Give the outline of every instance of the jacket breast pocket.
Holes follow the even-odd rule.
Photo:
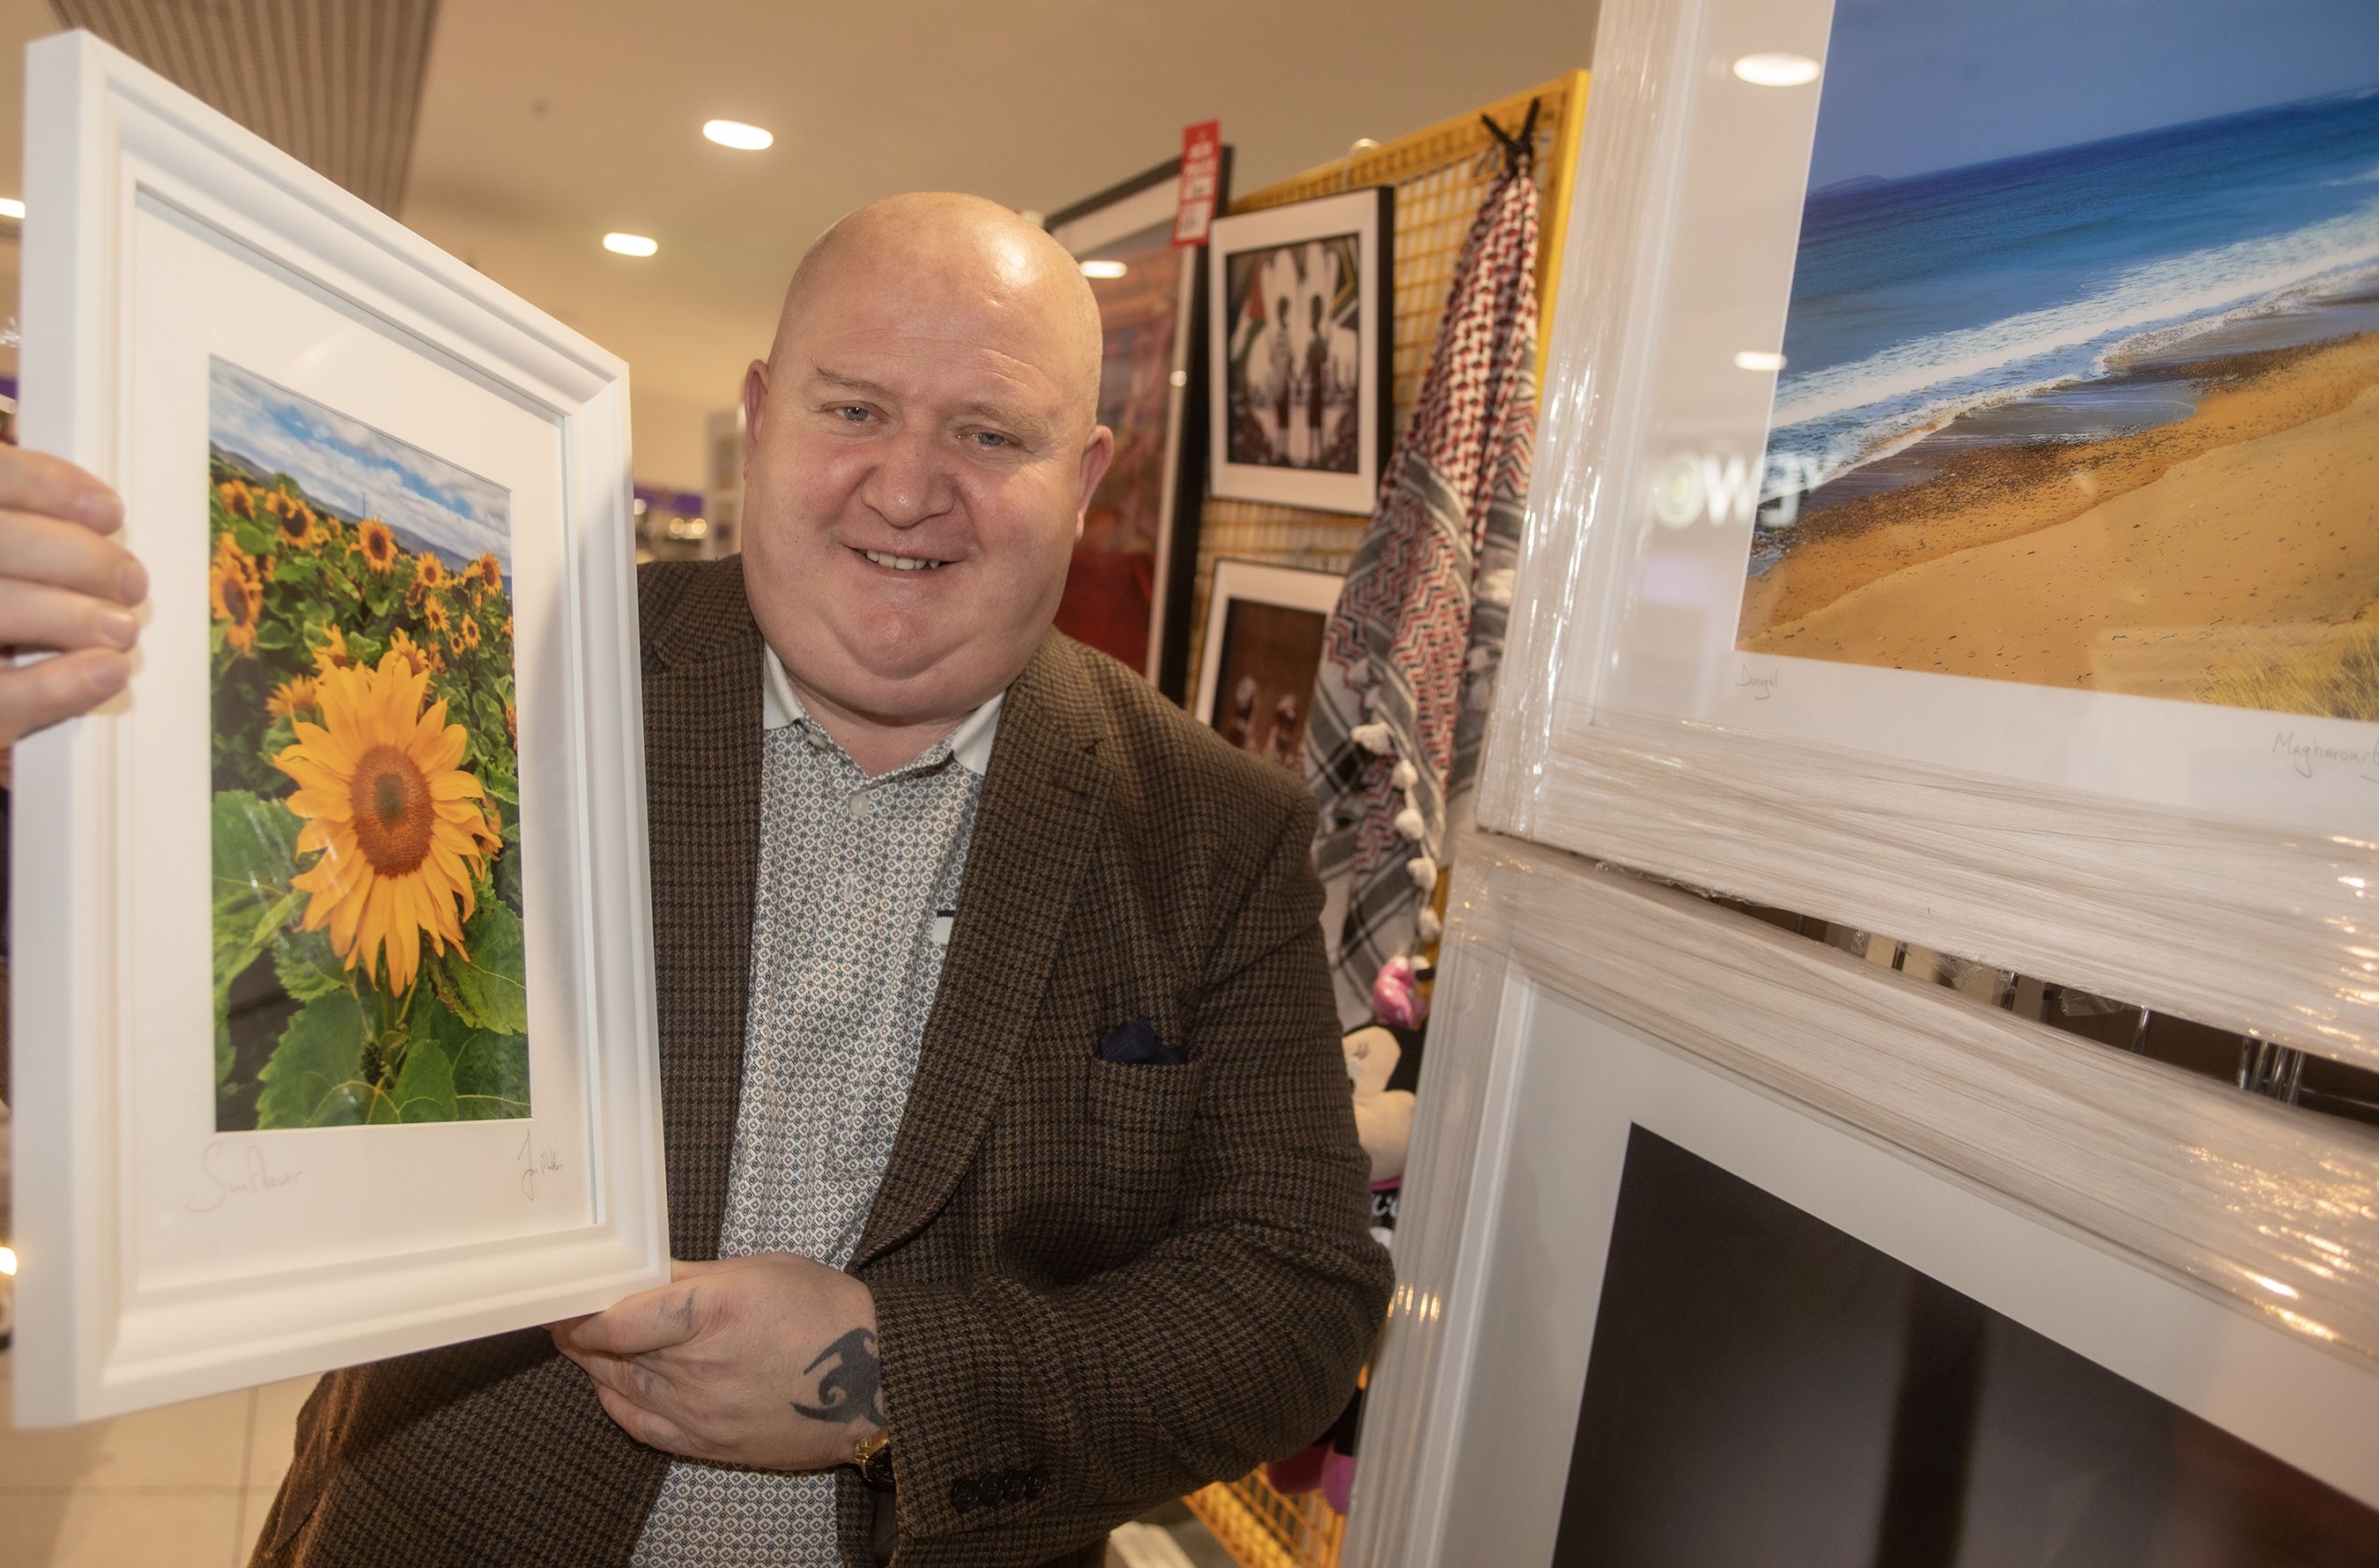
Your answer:
[[[1137,1240],[1163,1234],[1175,1214],[1204,1069],[1202,1062],[1126,1065],[1093,1059],[1089,1064],[1085,1108],[1104,1229],[1129,1231]]]

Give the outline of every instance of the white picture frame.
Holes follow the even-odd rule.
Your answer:
[[[645,812],[624,365],[122,54],[76,32],[29,50],[24,442],[87,467],[126,498],[124,542],[150,569],[152,595],[129,689],[99,711],[27,740],[16,753],[14,1060],[18,1425],[78,1422],[594,1311],[669,1276]],[[513,1118],[220,1132],[209,1048],[211,812],[210,364],[226,362],[504,493],[516,680],[527,1114]]]
[[[1193,716],[1238,746],[1270,755],[1301,774],[1303,737],[1310,718],[1310,701],[1328,622],[1344,583],[1343,574],[1224,557],[1215,561],[1210,589]],[[1244,686],[1244,702],[1234,702],[1234,694]],[[1285,701],[1296,703],[1293,715],[1281,706]]]
[[[1745,656],[1733,646],[1752,525],[1745,508],[1713,522],[1709,475],[1731,494],[1760,480],[1775,374],[1767,358],[1782,340],[1822,78],[1783,88],[1746,82],[1733,62],[1768,53],[1825,60],[1833,0],[1612,0],[1600,16],[1599,90],[1589,106],[1569,246],[1564,308],[1550,342],[1544,421],[1513,622],[1479,793],[1479,824],[1757,901],[1805,912],[2366,1067],[2379,1064],[2379,1002],[2369,940],[2379,892],[2379,724],[1776,655]],[[1706,501],[1696,516],[1675,517],[1686,490]]]
[[[1395,187],[1381,186],[1214,219],[1207,246],[1210,493],[1225,498],[1365,515],[1375,509],[1392,441]],[[1266,278],[1276,279],[1278,297],[1262,321],[1251,296]],[[1271,320],[1287,306],[1291,331],[1280,339]],[[1309,394],[1314,365],[1325,368],[1320,401]],[[1326,337],[1317,344],[1309,323],[1318,308]],[[1255,382],[1274,388],[1278,407],[1253,407],[1270,401]],[[1245,403],[1246,422],[1235,425],[1234,399]],[[1337,309],[1351,288],[1353,310]]]
[[[1349,1561],[1430,1565],[1552,1560],[1629,1128],[1644,1127],[2358,1500],[2379,1508],[2379,1315],[2373,1315],[2379,1138],[2047,1029],[1655,883],[1507,839],[1474,834],[1459,853],[1398,1242],[1399,1284],[1373,1373],[1346,1552]]]

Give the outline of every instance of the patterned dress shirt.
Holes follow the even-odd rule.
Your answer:
[[[764,654],[764,766],[760,859],[755,904],[749,1011],[721,1258],[786,1250],[841,1268],[860,1239],[899,1128],[938,982],[1001,700],[996,696],[911,764],[872,778],[806,714],[774,652]],[[833,1474],[785,1474],[681,1460],[672,1463],[633,1558],[636,1568],[830,1568],[840,1563]]]

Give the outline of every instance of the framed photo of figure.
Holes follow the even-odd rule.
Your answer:
[[[77,1421],[595,1310],[668,1274],[645,833],[624,366],[347,193],[86,33],[29,51],[26,441],[94,471],[126,499],[126,543],[151,573],[149,617],[127,692],[92,715],[28,740],[16,754],[14,1009],[19,1423]]]
[[[1115,433],[1115,459],[1092,502],[1056,620],[1057,629],[1133,667],[1177,703],[1186,696],[1188,633],[1204,480],[1205,444],[1203,247],[1171,243],[1181,167],[1177,157],[1047,217],[1045,227],[1078,258],[1099,304],[1105,335],[1098,420]],[[1232,149],[1222,148],[1215,205],[1227,201]]]
[[[1370,513],[1375,503],[1391,440],[1394,188],[1384,186],[1215,219],[1209,246],[1212,488],[1215,496],[1349,513]]]
[[[1619,0],[1604,9],[1579,180],[1607,197],[1576,216],[1566,263],[1580,306],[1555,324],[1516,625],[1479,802],[1481,824],[2346,1060],[2379,1063],[2379,998],[2366,965],[2379,867],[2379,401],[2378,12],[2316,4],[2270,17],[2231,0],[2188,0],[2147,13],[2111,0],[2076,0],[2048,40],[1992,32],[1951,4]]]
[[[1399,1288],[1371,1378],[1347,1558],[1426,1567],[1491,1562],[1646,1568],[1824,1562],[2215,1563],[2296,1568],[2379,1555],[2379,1333],[2370,1270],[2379,1149],[2361,1129],[2064,1035],[1694,898],[1567,855],[1477,837],[1457,862],[1408,1188],[1425,1202],[1399,1229]]]
[[[1214,562],[1194,716],[1239,748],[1266,756],[1302,776],[1303,743],[1329,616],[1335,606],[1344,579],[1339,574],[1225,558]]]

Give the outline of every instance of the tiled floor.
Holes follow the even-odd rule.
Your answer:
[[[69,1429],[20,1431],[0,1425],[0,1568],[235,1568],[244,1562],[290,1458],[296,1415],[314,1380],[308,1378]],[[8,1406],[13,1353],[0,1355],[0,1417]]]
[[[307,1378],[71,1429],[20,1431],[0,1426],[0,1568],[241,1568],[290,1460],[296,1415],[315,1380]],[[1228,1556],[1177,1503],[1121,1532],[1108,1557],[1110,1568],[1230,1568]],[[9,1407],[11,1354],[0,1353],[0,1416]]]

